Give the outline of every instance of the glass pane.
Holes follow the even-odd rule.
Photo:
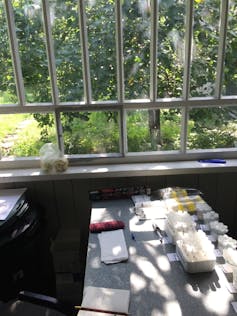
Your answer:
[[[159,10],[158,33],[158,71],[157,94],[158,98],[171,97],[177,97],[181,96],[182,92],[183,71],[184,57],[184,32],[185,4],[184,0],[179,1],[173,0],[167,1],[160,1]]]
[[[54,116],[51,114],[2,114],[0,117],[0,138],[1,140],[0,149],[3,157],[22,157],[39,156],[39,151],[41,147],[44,143],[51,142],[56,143]]]
[[[82,101],[84,98],[82,64],[81,58],[80,35],[79,25],[78,2],[77,0],[64,1],[50,0],[50,12],[52,31],[54,42],[54,46],[56,63],[57,85],[58,83],[59,97],[61,102],[72,101]]]
[[[181,117],[180,110],[176,109],[164,109],[160,110],[136,110],[127,112],[127,130],[128,152],[134,152],[153,151],[162,150],[164,151],[169,150],[176,150],[180,149],[180,135]]]
[[[126,99],[149,98],[150,63],[150,36],[151,28],[150,9],[151,11],[150,1],[136,0],[125,0],[123,3],[123,16],[124,56],[125,91],[125,95]]]
[[[219,35],[220,7],[220,0],[207,0],[205,1],[195,1],[194,8],[193,43],[191,73],[190,95],[194,97],[197,96],[214,96],[214,88],[216,73],[217,57],[218,53]]]
[[[117,112],[105,111],[99,111],[97,112],[78,112],[62,113],[61,116],[65,149],[65,154],[89,154],[112,153],[119,153],[119,120]]]
[[[103,100],[113,100],[117,99],[116,90],[116,54],[115,31],[115,14],[114,10],[115,4],[114,0],[107,1],[103,0],[94,1],[88,0],[86,2],[86,9],[88,28],[88,40],[90,59],[90,63],[92,91],[92,97],[94,101]]]
[[[237,46],[237,2],[235,1],[230,1],[229,4],[228,18],[227,33],[226,47],[225,62],[224,75],[223,94],[226,95],[236,95],[237,93],[237,71],[236,73],[237,56],[236,52]]]
[[[203,108],[192,109],[189,114],[188,135],[188,140],[187,149],[204,149],[227,148],[231,148],[236,146],[237,136],[237,107],[228,107],[224,108]]]
[[[51,93],[47,59],[45,40],[45,36],[43,28],[42,15],[41,1],[20,0],[12,0],[13,8],[14,8],[16,29],[23,76],[26,92],[26,100],[28,103],[39,102],[51,102]]]
[[[1,27],[0,28],[0,74],[1,72],[0,81],[0,104],[16,103],[17,99],[16,88],[14,80],[14,74],[10,51],[9,40],[7,29],[6,17],[4,8],[3,1],[0,1],[0,23]]]

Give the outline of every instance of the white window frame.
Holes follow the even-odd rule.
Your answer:
[[[57,84],[55,60],[52,35],[50,27],[49,0],[42,0],[42,5],[46,44],[53,103],[27,104],[25,98],[25,93],[17,40],[15,30],[13,9],[10,0],[4,0],[5,4],[11,51],[15,76],[19,104],[0,105],[0,114],[27,113],[44,113],[49,112],[54,113],[55,117],[58,146],[64,152],[62,127],[60,117],[60,112],[79,111],[115,110],[119,112],[120,141],[120,154],[88,155],[75,155],[69,158],[71,164],[84,163],[89,164],[135,162],[142,162],[188,160],[210,157],[229,158],[237,158],[235,147],[230,149],[200,150],[186,150],[187,137],[188,112],[190,108],[200,107],[204,108],[233,106],[237,104],[237,96],[222,96],[221,92],[224,62],[227,27],[228,0],[221,0],[220,36],[217,65],[217,72],[214,97],[207,97],[191,98],[189,93],[192,41],[193,11],[194,0],[186,0],[186,12],[185,57],[183,84],[183,94],[181,98],[163,99],[157,99],[157,52],[158,34],[157,29],[159,9],[157,1],[151,1],[152,14],[151,19],[151,53],[150,62],[151,66],[150,79],[150,94],[149,99],[141,100],[126,100],[124,89],[123,50],[122,0],[115,0],[116,42],[117,76],[117,91],[118,99],[110,102],[100,102],[92,101],[88,39],[86,22],[85,4],[84,0],[78,0],[81,43],[82,51],[84,88],[85,102],[60,102]],[[159,152],[148,152],[134,153],[128,152],[126,129],[126,111],[137,109],[161,109],[174,107],[181,109],[182,114],[181,137],[181,151]],[[39,157],[8,160],[4,158],[0,162],[0,168],[12,166],[31,166],[37,164]]]

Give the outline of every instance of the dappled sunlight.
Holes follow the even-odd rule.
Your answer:
[[[163,282],[156,282],[158,281],[154,279],[149,285],[149,290],[150,292],[155,294],[159,293],[159,295],[169,301],[170,300],[175,300],[176,298],[176,296],[173,290],[169,287],[164,279],[163,278]]]
[[[151,240],[144,244],[144,247],[149,254],[150,256],[155,258],[157,254],[157,251],[156,246],[157,248],[160,244],[160,241],[155,239],[156,240]],[[154,237],[155,238],[157,238],[155,234]],[[153,234],[153,231],[152,232]]]
[[[102,168],[96,168],[92,170],[91,169],[91,173],[98,173],[96,172],[100,173],[104,173],[109,171],[109,169],[104,167]]]
[[[152,227],[152,220],[143,221],[138,219],[131,207],[131,203],[120,201],[117,202],[111,201],[102,202],[98,201],[99,208],[93,208],[93,218],[102,221],[108,220],[110,215],[115,219],[122,219],[125,223],[124,235],[129,254],[128,260],[114,265],[107,265],[101,264],[98,247],[94,248],[99,239],[95,234],[91,234],[90,238],[92,247],[89,249],[90,265],[88,276],[90,283],[94,285],[97,279],[98,285],[105,284],[111,288],[115,285],[124,289],[130,289],[131,296],[130,311],[135,315],[138,310],[140,316],[148,316],[147,310],[151,316],[181,316],[192,315],[192,309],[195,310],[197,315],[204,315],[208,314],[222,316],[231,315],[231,302],[232,294],[228,293],[226,287],[222,286],[224,279],[223,271],[215,266],[215,270],[209,273],[197,273],[191,274],[187,273],[179,261],[174,261],[166,254],[175,252],[174,246],[166,242],[166,239],[162,243],[155,233]],[[121,248],[119,243],[114,243],[113,253],[116,257]],[[134,234],[134,239],[130,234]]]
[[[208,312],[213,313],[215,313],[218,309],[218,315],[228,315],[228,311],[230,306],[230,301],[228,300],[223,300],[223,292],[221,291],[218,292],[219,298],[217,298],[217,293],[214,291],[209,291],[209,293],[206,293],[202,300],[204,305]]]
[[[157,256],[156,260],[157,264],[157,265],[161,271],[166,272],[172,271],[171,270],[171,266],[169,261],[167,257],[168,256],[163,255]]]
[[[135,255],[137,252],[136,247],[132,246],[130,246],[129,249],[129,254],[131,255]]]
[[[165,170],[170,168],[165,165],[157,164],[159,165],[154,166],[148,169],[153,170]]]
[[[134,272],[133,271],[130,275],[130,281],[132,285],[133,291],[135,293],[137,293],[142,290],[146,288],[147,286],[147,284],[146,279],[141,276],[141,275]]]
[[[174,301],[169,301],[164,304],[164,311],[165,311],[164,315],[177,316],[182,316],[183,314],[182,315],[182,310],[181,310],[179,302],[176,300],[172,300]]]
[[[146,259],[145,260],[143,259],[137,258],[137,266],[143,273],[146,277],[152,280],[153,279],[161,279],[158,281],[160,281],[164,282],[163,278],[159,275],[156,267],[150,262]]]
[[[94,257],[90,262],[90,264],[91,268],[95,269],[99,269],[100,268],[100,264],[101,264],[100,258],[96,257]]]
[[[144,283],[148,282],[147,286],[151,292],[156,293],[157,293],[167,299],[171,299],[173,300],[175,298],[175,294],[167,285],[166,281],[160,274],[156,266],[155,266],[149,261],[145,258],[137,257],[136,264],[137,268],[143,273],[141,274],[140,275],[140,279],[142,274],[144,275]],[[130,283],[133,284],[135,283]]]
[[[190,284],[186,284],[185,286],[185,290],[186,288],[187,293],[193,297],[197,298],[201,298],[202,294],[200,290],[197,288],[197,289],[195,292],[193,288]]]
[[[10,177],[14,175],[11,173],[0,173],[0,177],[1,177],[5,178]]]
[[[92,208],[92,212],[91,223],[101,222],[109,220],[112,220],[112,217],[111,217],[109,212],[106,212],[107,209],[105,208]]]
[[[114,256],[118,256],[122,251],[122,247],[119,245],[116,246],[112,248],[112,252]]]
[[[31,173],[30,172],[30,176],[36,176],[40,175],[40,171],[35,171]]]

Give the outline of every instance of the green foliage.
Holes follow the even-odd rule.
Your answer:
[[[146,151],[151,150],[151,144],[149,131],[148,126],[148,115],[147,111],[141,111],[137,110],[135,111],[130,113],[128,112],[127,120],[128,140],[128,146],[130,151],[133,152],[142,151]]]
[[[83,101],[84,95],[78,4],[77,0],[49,0],[51,15],[51,22],[56,64],[57,82],[61,101]],[[42,9],[32,0],[13,0],[14,15],[27,102],[51,102],[51,92],[44,31],[42,23]],[[86,12],[88,27],[89,60],[93,100],[117,100],[115,24],[115,0],[86,1]],[[150,67],[151,1],[126,0],[122,2],[123,20],[123,41],[125,88],[126,99],[149,98]],[[158,30],[157,92],[158,98],[171,97],[181,97],[183,88],[185,25],[185,1],[175,0],[159,0]],[[212,96],[214,92],[219,36],[220,0],[195,0],[194,5],[193,46],[190,88],[191,96]],[[61,114],[65,148],[67,154],[114,152],[119,152],[119,121],[117,112],[105,111],[95,112],[69,112]],[[180,149],[181,112],[176,109],[162,110],[153,111],[131,111],[127,116],[127,129],[129,150],[134,152],[153,150],[158,147],[164,150]],[[237,108],[214,108],[204,109],[200,108],[190,110],[188,128],[188,145],[190,149],[201,148],[222,148],[234,146],[236,135],[236,127]],[[38,155],[38,150],[44,142],[55,141],[55,128],[54,117],[51,113],[45,114],[38,113],[33,115],[37,123],[30,132],[19,135],[19,140],[10,153],[19,156]],[[2,1],[0,7],[0,91],[1,103],[17,102],[16,89],[8,39],[7,26]],[[227,49],[225,58],[224,93],[228,95],[237,91],[236,59],[237,43],[237,25],[236,21],[237,7],[236,2],[230,2]],[[3,120],[0,131],[2,137],[13,131],[17,124],[17,120],[5,125]]]
[[[80,115],[75,116],[70,113],[64,113],[63,117],[64,139],[65,145],[65,149],[66,153],[71,154],[85,154],[90,153],[113,152],[119,152],[118,144],[119,146],[118,124],[117,113],[96,112],[86,113],[80,113]],[[70,119],[70,129],[68,129],[66,122]]]

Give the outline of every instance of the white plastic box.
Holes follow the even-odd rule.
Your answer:
[[[182,265],[185,271],[189,273],[194,273],[209,272],[214,270],[216,262],[216,258],[214,252],[212,256],[212,254],[210,254],[209,260],[197,261],[192,261],[194,262],[189,261],[185,258],[181,249],[177,242],[176,247],[176,253],[179,258]]]

